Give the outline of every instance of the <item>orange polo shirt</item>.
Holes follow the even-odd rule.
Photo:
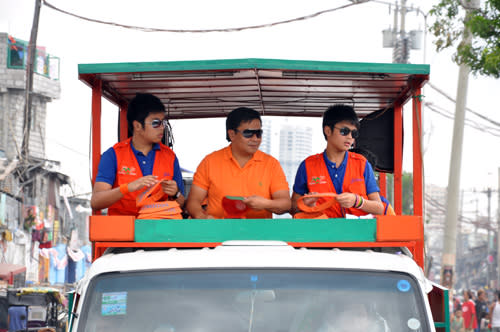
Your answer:
[[[242,169],[238,163],[233,157],[230,144],[229,146],[208,155],[203,159],[193,177],[193,184],[207,191],[208,206],[207,209],[208,214],[216,218],[224,218],[222,203],[223,196],[246,196],[256,195],[270,199],[274,193],[280,190],[290,191],[285,175],[277,159],[259,150],[254,155]],[[249,219],[266,218],[272,218],[272,213],[266,210],[256,211],[251,209],[246,213],[245,218]]]

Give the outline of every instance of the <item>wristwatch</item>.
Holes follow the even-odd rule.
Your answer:
[[[175,195],[171,196],[171,198],[175,200],[179,198],[181,194],[180,190],[179,192],[178,190]]]

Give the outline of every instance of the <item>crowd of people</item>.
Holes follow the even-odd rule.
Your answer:
[[[493,295],[494,298],[489,299],[487,292],[483,289],[479,289],[477,293],[471,290],[464,290],[462,294],[463,298],[459,296],[454,297],[452,306],[453,312],[451,316],[451,324],[450,328],[451,332],[484,332],[488,331],[495,332],[500,332],[500,291],[496,291]]]
[[[334,203],[324,210],[325,217],[338,218],[348,215],[362,216],[368,214],[394,214],[387,200],[381,196],[371,163],[360,153],[351,151],[359,134],[360,122],[353,107],[344,104],[330,106],[323,114],[322,132],[326,141],[326,146],[323,152],[308,157],[299,165],[291,197],[286,177],[278,160],[259,150],[263,135],[261,115],[256,110],[241,106],[230,112],[226,119],[226,138],[229,143],[227,147],[207,155],[197,168],[189,194],[186,199],[179,160],[174,152],[161,142],[168,124],[164,105],[156,96],[149,94],[137,94],[129,104],[127,112],[128,127],[131,137],[114,145],[102,154],[91,200],[92,208],[98,210],[107,208],[109,215],[139,215],[141,206],[137,203],[145,189],[161,183],[161,192],[154,196],[171,208],[175,205],[183,209],[185,217],[201,219],[222,218],[226,217],[222,202],[225,197],[239,197],[247,209],[242,218],[272,218],[272,214],[297,213],[299,199],[305,206],[314,207],[333,199],[307,194],[335,193]]]

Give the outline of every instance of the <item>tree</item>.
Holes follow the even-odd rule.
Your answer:
[[[413,215],[413,177],[412,173],[407,172],[403,172],[402,177],[402,186],[403,194],[402,192],[403,197],[402,208],[403,209],[402,214],[405,215]],[[394,183],[393,174],[387,174],[387,187],[392,189]],[[394,195],[392,190],[388,190],[387,197],[390,202],[394,203]]]
[[[430,12],[431,15],[437,17],[430,29],[436,38],[435,43],[438,52],[453,46],[457,44],[457,50],[453,57],[453,61],[459,64],[467,64],[473,73],[500,78],[500,0],[485,0],[480,9],[472,9],[472,4],[479,0],[441,0],[438,4],[434,6]],[[471,46],[462,42],[462,38],[464,31],[464,23],[472,34],[473,41]],[[465,8],[471,9],[466,21],[465,19]]]

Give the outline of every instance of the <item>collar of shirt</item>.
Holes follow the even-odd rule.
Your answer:
[[[252,162],[261,161],[263,161],[263,153],[259,150],[257,150],[247,164],[247,165]],[[225,159],[230,160],[232,159],[236,161],[233,156],[232,153],[231,148],[231,144],[224,149],[224,155]]]
[[[338,171],[344,170],[346,166],[349,152],[347,152],[347,150],[344,158],[341,164],[337,167],[336,163],[334,163],[328,159],[326,152],[326,149],[323,154],[323,155],[327,168],[330,169],[332,168],[337,170]]]
[[[132,143],[130,145],[135,155],[144,156],[144,154],[140,151],[136,150]],[[160,146],[159,143],[154,143],[150,152],[154,150],[160,150]]]

